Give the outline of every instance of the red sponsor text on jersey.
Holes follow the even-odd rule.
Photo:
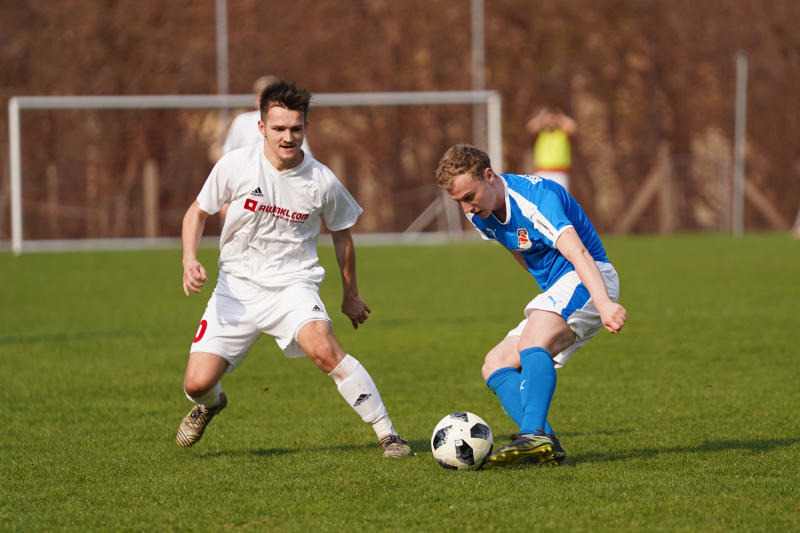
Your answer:
[[[276,217],[289,221],[303,223],[308,219],[309,214],[294,211],[274,205],[260,204],[255,200],[247,198],[245,202],[244,208],[252,212],[264,212],[269,213]]]

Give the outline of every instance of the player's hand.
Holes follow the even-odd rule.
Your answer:
[[[369,306],[357,295],[345,295],[342,302],[341,308],[343,313],[349,317],[354,328],[357,329],[358,325],[366,321],[371,310]]]
[[[202,288],[207,280],[207,274],[205,269],[199,261],[196,260],[184,261],[183,276],[183,289],[186,296],[190,296],[190,292],[200,293]]]
[[[621,329],[624,325],[627,318],[627,311],[622,305],[609,301],[602,309],[598,309],[603,324],[606,330],[614,334],[619,333]]]

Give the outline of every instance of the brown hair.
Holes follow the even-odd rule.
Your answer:
[[[491,166],[490,160],[488,154],[481,150],[473,146],[466,144],[457,144],[448,149],[440,160],[436,173],[437,184],[443,189],[448,190],[452,185],[453,180],[458,176],[467,173],[471,174],[475,179],[484,180],[484,171]]]
[[[271,106],[277,105],[286,109],[290,110],[303,112],[304,118],[307,114],[310,106],[311,95],[309,91],[303,88],[297,88],[294,82],[283,80],[278,80],[265,87],[259,96],[259,106],[261,114],[263,120]]]

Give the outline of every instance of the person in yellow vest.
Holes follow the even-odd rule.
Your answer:
[[[525,124],[525,131],[535,139],[533,152],[534,174],[557,182],[569,191],[569,177],[572,163],[571,152],[571,139],[576,131],[576,122],[557,108],[544,107]]]

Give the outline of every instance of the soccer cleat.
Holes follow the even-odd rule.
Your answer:
[[[182,447],[189,447],[199,441],[212,418],[226,407],[227,403],[227,397],[225,393],[221,391],[220,396],[220,403],[216,406],[212,408],[207,408],[203,405],[197,404],[182,421],[179,427],[176,439],[178,445]]]
[[[548,437],[529,434],[521,434],[510,443],[503,446],[496,452],[488,457],[484,467],[489,469],[496,468],[509,468],[532,464],[548,464],[554,460],[554,448],[553,443]]]
[[[545,464],[556,466],[563,464],[567,460],[567,455],[558,438],[553,434],[545,434],[541,429],[537,429],[536,435],[545,437],[551,440],[553,447],[553,459]]]
[[[536,436],[543,436],[549,438],[553,444],[553,458],[554,459],[544,464],[555,466],[563,464],[567,460],[567,455],[558,438],[553,434],[545,434],[542,429],[537,429]],[[510,436],[511,441],[518,439],[520,435],[515,433]]]
[[[383,450],[383,457],[391,457],[398,458],[411,455],[411,449],[408,442],[397,435],[388,435],[380,440],[380,445]]]

